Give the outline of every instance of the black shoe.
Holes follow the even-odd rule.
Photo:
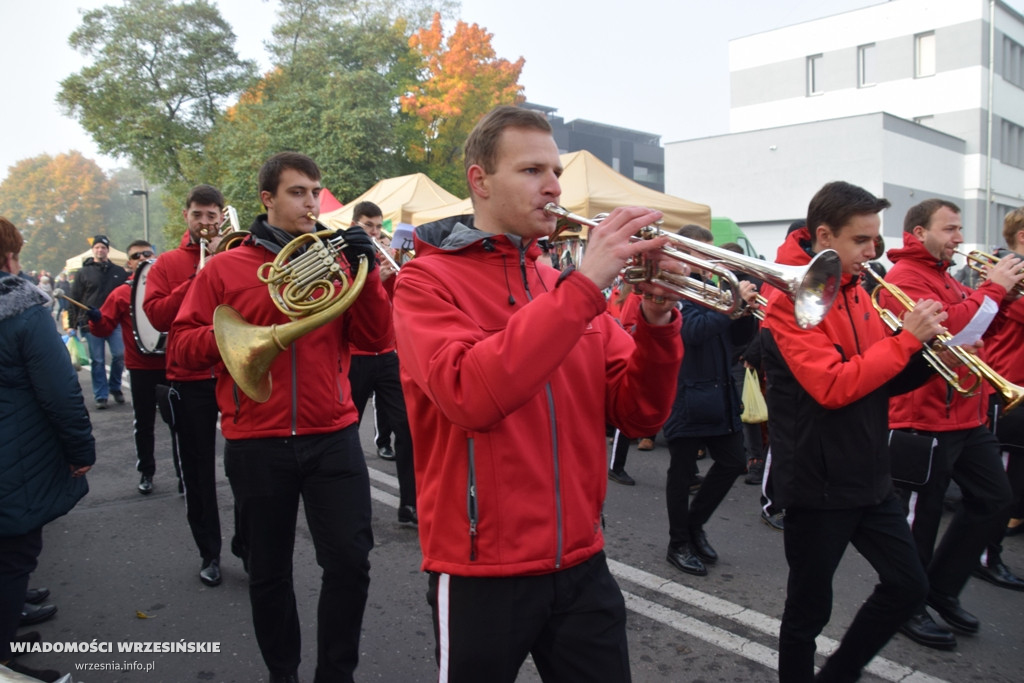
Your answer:
[[[153,485],[152,476],[142,475],[139,483],[137,488],[140,493],[146,495],[152,493],[153,489]]]
[[[718,556],[716,552],[707,540],[706,533],[702,530],[691,530],[689,544],[692,551],[706,564],[713,564],[717,562]]]
[[[27,603],[36,605],[42,603],[51,594],[48,588],[29,588],[26,593],[25,602]]]
[[[930,590],[926,604],[934,609],[943,619],[948,624],[959,631],[969,634],[976,634],[980,629],[980,621],[974,616],[961,607],[958,598],[941,595]]]
[[[1024,580],[1015,575],[1000,561],[990,561],[989,566],[979,565],[973,572],[975,576],[991,583],[997,586],[1019,591],[1024,591]]]
[[[780,532],[784,531],[784,518],[785,512],[783,511],[769,515],[766,511],[762,510],[761,517],[762,522],[772,529]]]
[[[378,457],[384,460],[390,461],[394,461],[396,457],[395,453],[391,446],[387,445],[378,448],[377,451]]]
[[[54,616],[57,611],[57,606],[50,604],[40,605],[24,604],[21,613],[19,625],[26,626],[40,623],[48,620]]]
[[[689,487],[689,495],[695,495],[700,489],[704,481],[704,477],[698,474],[694,476]]]
[[[937,624],[926,612],[922,612],[913,616],[898,628],[899,632],[918,644],[935,649],[950,650],[956,648],[956,640],[953,633]]]
[[[16,635],[13,642],[24,643],[37,643],[41,642],[41,634],[37,631],[28,631],[17,635]]]
[[[123,393],[120,391],[111,391],[110,394],[114,399],[117,404],[125,404],[125,399]]]
[[[399,524],[416,527],[418,527],[418,518],[416,508],[410,505],[401,505],[398,510],[398,520]]]
[[[35,669],[25,666],[14,661],[10,661],[6,665],[7,668],[14,672],[42,681],[52,683],[61,678],[61,674],[57,670],[43,669]]]
[[[202,568],[199,574],[201,581],[206,585],[212,587],[219,586],[222,580],[218,560],[209,560]]]
[[[107,408],[108,404],[108,399],[104,398],[96,399],[97,407],[98,409],[103,410]]]
[[[298,673],[294,672],[286,674],[276,674],[271,672],[268,679],[268,683],[299,683]]]
[[[667,561],[675,567],[685,573],[697,576],[703,576],[707,575],[707,570],[701,559],[694,554],[688,547],[684,548],[678,548],[670,546],[667,553]]]
[[[764,464],[764,460],[751,460],[748,464],[748,470],[744,480],[745,484],[752,485],[761,485],[763,480]]]
[[[637,483],[629,474],[624,471],[608,470],[608,478],[612,481],[622,485],[633,486]]]

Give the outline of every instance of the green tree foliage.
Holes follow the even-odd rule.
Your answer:
[[[208,0],[177,2],[170,0],[125,0],[124,5],[112,5],[84,13],[82,24],[69,38],[69,45],[92,60],[91,64],[62,81],[58,99],[65,109],[91,135],[102,153],[128,158],[152,180],[159,182],[181,181],[186,177],[180,160],[183,153],[197,153],[228,99],[246,88],[256,72],[254,63],[240,59],[234,49],[235,34]]]
[[[90,248],[88,239],[97,234],[108,234],[105,212],[110,201],[113,187],[100,167],[77,151],[52,156],[45,154],[22,160],[11,167],[8,176],[0,185],[0,202],[5,216],[19,228],[25,239],[21,259],[24,270],[46,270],[55,273],[63,269],[65,260]]]
[[[278,23],[274,27],[268,47],[277,65],[231,107],[212,132],[204,155],[195,157],[194,176],[218,185],[246,221],[261,210],[254,181],[262,161],[276,152],[291,150],[308,154],[318,162],[324,173],[323,184],[345,202],[358,195],[380,179],[414,171],[405,154],[412,132],[411,119],[398,111],[397,98],[414,76],[416,63],[408,47],[408,28],[404,19],[392,20],[385,11],[373,11],[374,3],[354,3],[341,0],[282,0]]]

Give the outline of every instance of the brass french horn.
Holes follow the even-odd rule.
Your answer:
[[[261,264],[256,276],[268,286],[270,298],[278,309],[293,320],[287,323],[262,326],[247,323],[238,311],[226,304],[219,305],[214,311],[213,324],[216,343],[228,372],[245,395],[257,402],[267,402],[272,390],[270,367],[278,354],[300,337],[336,319],[348,309],[359,295],[364,285],[369,268],[365,256],[360,256],[357,272],[350,282],[338,259],[347,242],[330,229],[301,235],[286,244],[272,262]]]

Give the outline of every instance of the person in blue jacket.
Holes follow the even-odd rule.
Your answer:
[[[678,376],[677,390],[670,416],[662,429],[669,445],[670,463],[667,475],[666,496],[669,524],[668,562],[684,573],[699,576],[707,575],[706,565],[715,563],[719,557],[708,541],[703,528],[738,477],[746,472],[746,457],[740,416],[742,408],[731,370],[736,348],[742,348],[756,333],[756,321],[752,315],[745,315],[733,320],[730,316],[700,304],[685,300],[682,304],[682,339],[686,350]],[[698,450],[706,448],[713,462],[691,503],[689,497],[690,487],[697,468]],[[710,231],[698,225],[686,225],[678,231],[681,236],[710,244],[714,239]],[[755,283],[741,280],[739,294],[752,307],[757,294]],[[709,273],[694,273],[690,277],[704,279],[713,288]]]
[[[89,490],[84,476],[95,461],[95,441],[78,378],[49,314],[50,298],[32,283],[17,276],[23,237],[11,222],[0,216],[0,445],[0,557],[0,663],[15,671],[52,681],[52,670],[36,671],[11,660],[10,645],[19,623],[29,579],[42,548],[42,526],[69,511]]]

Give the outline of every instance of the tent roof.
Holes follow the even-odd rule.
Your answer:
[[[586,150],[560,155],[564,170],[560,180],[562,191],[560,202],[563,207],[574,213],[588,217],[604,212],[611,212],[615,207],[633,205],[644,206],[663,211],[666,229],[674,230],[688,224],[697,224],[710,229],[711,214],[709,206],[693,202],[653,190],[631,180],[617,172]],[[411,222],[418,225],[449,216],[473,213],[469,198],[444,207],[418,212]]]
[[[66,260],[64,270],[69,273],[81,268],[85,258],[93,257],[91,248],[81,253]],[[114,263],[120,266],[124,267],[128,260],[127,254],[115,248],[109,247],[108,258]]]
[[[409,175],[381,180],[363,194],[349,202],[343,207],[334,211],[320,214],[319,220],[325,226],[336,229],[350,227],[352,220],[352,210],[360,201],[371,201],[381,208],[384,220],[391,220],[392,224],[410,223],[413,215],[417,212],[458,202],[458,198],[445,190],[423,173]]]

